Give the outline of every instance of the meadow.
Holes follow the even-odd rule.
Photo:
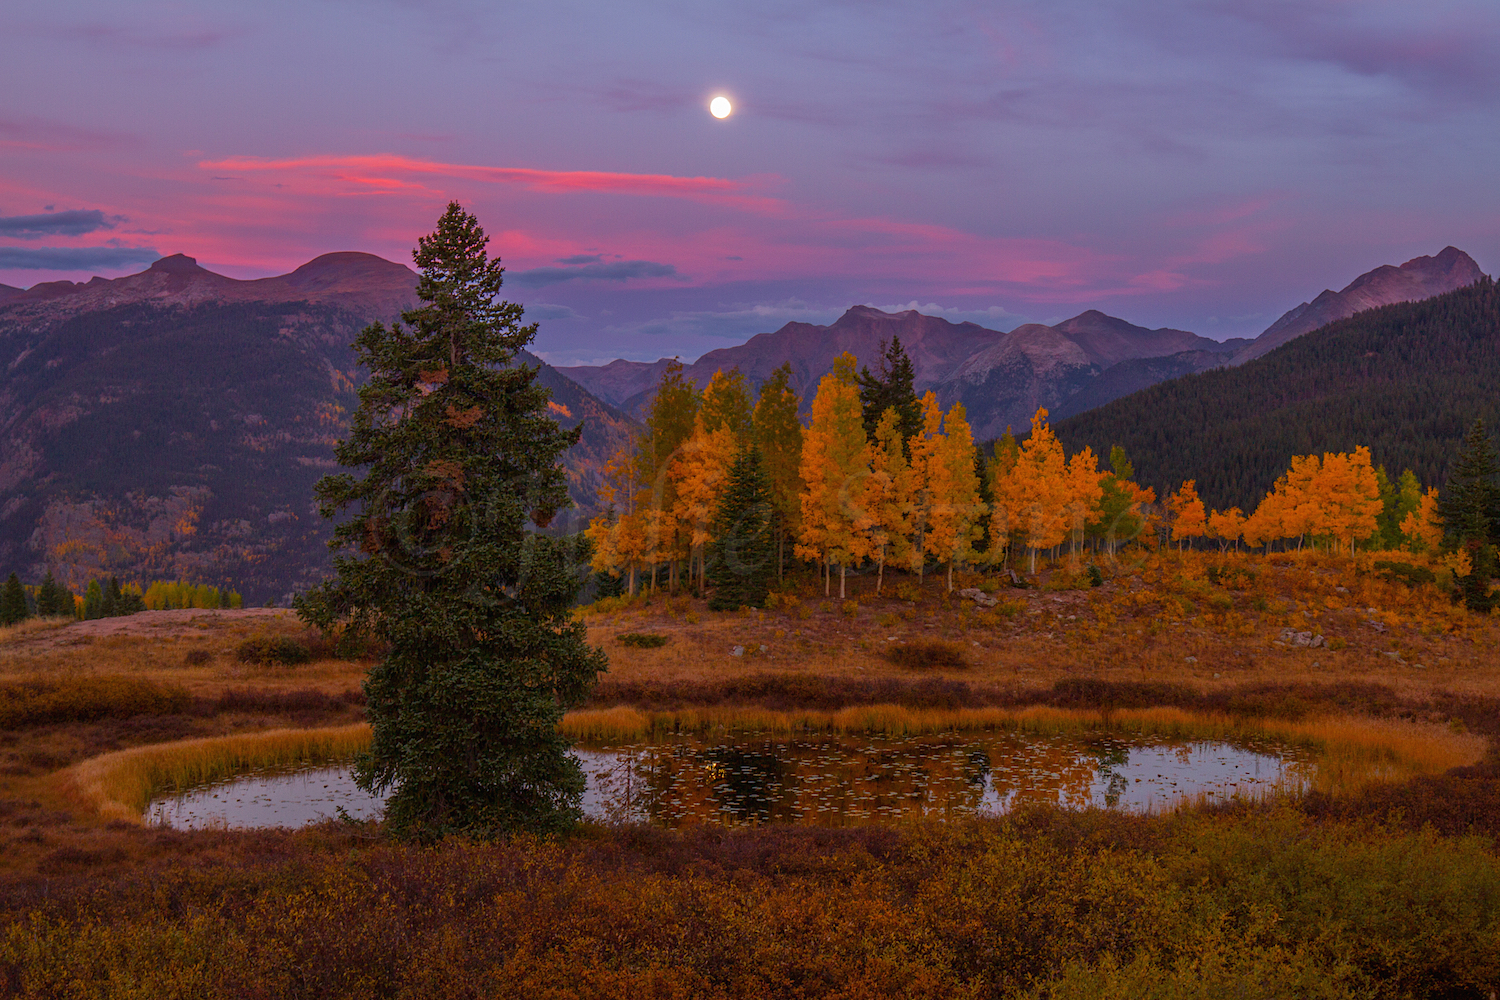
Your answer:
[[[1407,585],[1360,556],[1156,552],[1122,560],[1097,587],[1063,561],[1025,590],[974,574],[955,583],[990,590],[993,609],[947,593],[946,581],[890,575],[879,598],[870,578],[851,578],[848,601],[824,599],[820,580],[795,580],[763,611],[715,612],[688,595],[604,599],[578,612],[612,663],[590,704],[563,722],[575,739],[627,739],[666,731],[927,732],[948,729],[1089,730],[1211,737],[1257,734],[1318,747],[1337,764],[1320,790],[1274,801],[1195,806],[1155,817],[1031,808],[999,819],[852,828],[663,829],[589,824],[562,840],[410,847],[386,843],[375,824],[331,823],[300,831],[175,831],[141,826],[140,809],[152,793],[267,763],[344,758],[365,739],[359,685],[368,663],[332,657],[333,645],[281,611],[171,611],[68,625],[30,622],[0,634],[0,993],[23,996],[490,996],[524,980],[538,996],[1488,996],[1500,977],[1500,663],[1496,617],[1472,614],[1430,584]],[[264,651],[301,643],[309,662],[278,662]]]

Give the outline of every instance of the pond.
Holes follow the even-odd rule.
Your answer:
[[[1100,735],[1037,735],[1002,732],[957,732],[922,736],[845,736],[765,737],[751,734],[671,737],[627,745],[581,747],[575,750],[588,780],[583,806],[588,817],[608,822],[644,822],[671,827],[703,823],[738,825],[766,822],[847,825],[922,816],[959,818],[979,814],[1002,814],[1023,803],[1160,813],[1185,801],[1220,800],[1307,789],[1317,768],[1310,751],[1267,743],[1132,739]],[[379,816],[382,799],[357,789],[346,766],[249,774],[151,802],[144,815],[146,823],[177,828],[300,826],[344,813],[357,820]]]

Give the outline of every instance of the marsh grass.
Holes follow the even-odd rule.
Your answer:
[[[359,724],[340,728],[281,730],[143,746],[92,758],[71,769],[70,779],[102,818],[141,824],[143,811],[153,798],[164,791],[180,791],[259,768],[328,763],[349,760],[370,743],[369,725]]]

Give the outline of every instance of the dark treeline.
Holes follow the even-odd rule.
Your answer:
[[[1053,428],[1070,454],[1088,444],[1100,456],[1121,444],[1134,462],[1138,481],[1164,494],[1185,480],[1196,479],[1199,496],[1212,507],[1251,509],[1286,469],[1290,456],[1370,447],[1374,461],[1392,470],[1411,468],[1424,484],[1443,486],[1467,430],[1478,417],[1491,427],[1500,426],[1500,289],[1487,278],[1471,286],[1427,300],[1374,309],[1324,327],[1241,367],[1215,370],[1166,382],[1061,422]]]

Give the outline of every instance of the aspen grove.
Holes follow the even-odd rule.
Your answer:
[[[913,434],[900,402],[871,413],[879,381],[845,352],[817,385],[804,426],[789,364],[777,369],[755,399],[739,371],[718,371],[700,393],[675,362],[668,365],[648,410],[646,426],[631,450],[619,452],[605,469],[604,512],[592,520],[593,569],[614,579],[632,596],[645,586],[706,591],[716,503],[737,455],[758,448],[767,473],[778,576],[791,560],[812,563],[823,576],[825,595],[846,598],[848,572],[871,570],[880,594],[889,568],[920,576],[936,567],[953,590],[955,570],[987,567],[1036,574],[1038,558],[1112,556],[1123,544],[1265,548],[1314,546],[1351,553],[1356,545],[1434,553],[1444,534],[1436,488],[1423,491],[1410,471],[1392,485],[1364,446],[1349,453],[1297,456],[1253,512],[1208,510],[1190,479],[1159,502],[1154,490],[1134,482],[1134,471],[1122,448],[1112,448],[1107,469],[1089,447],[1068,456],[1039,408],[1020,443],[1008,430],[986,454],[975,442],[961,402],[943,412],[932,391],[908,404],[920,416]]]

